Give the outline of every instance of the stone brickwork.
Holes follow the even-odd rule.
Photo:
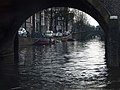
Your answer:
[[[110,13],[111,15],[115,15],[120,16],[120,0],[99,0],[105,7]]]
[[[120,0],[0,0],[0,89],[1,90],[11,90],[10,87],[17,87],[17,82],[16,84],[18,73],[17,67],[18,61],[18,38],[15,38],[17,32],[22,23],[30,16],[34,14],[36,12],[40,10],[42,10],[49,7],[58,6],[68,6],[82,10],[89,14],[98,21],[100,21],[99,22],[103,29],[104,28],[106,36],[105,39],[106,40],[105,45],[105,50],[107,59],[108,66],[113,67],[119,67],[120,69],[120,22],[120,18],[118,20],[116,19],[111,19],[110,21],[109,17],[110,15],[112,16],[114,15],[120,17],[120,5]],[[10,54],[12,50],[13,55],[10,55]],[[1,89],[1,87],[4,88],[4,89]],[[105,7],[106,9],[102,8]],[[99,3],[100,1],[101,5]],[[109,11],[110,13],[110,14],[108,13]],[[7,88],[9,88],[10,89],[6,89]],[[12,86],[11,84],[12,82]],[[15,86],[14,85],[15,82]]]
[[[107,42],[107,46],[108,50],[107,48],[108,55],[107,55],[109,60],[108,61],[109,65],[112,66],[120,67],[120,34],[119,36],[120,32],[119,33],[120,29],[120,0],[99,0],[102,6],[103,6],[107,9],[111,16],[118,16],[118,21],[116,20],[110,20],[109,23],[109,28],[110,32],[108,32],[109,34],[108,38],[109,36],[109,38]]]

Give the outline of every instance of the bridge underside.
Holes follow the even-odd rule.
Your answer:
[[[11,86],[10,82],[11,84],[15,78],[13,77],[18,75],[16,67],[18,58],[17,56],[18,54],[17,49],[18,51],[17,40],[16,35],[17,31],[24,21],[32,15],[37,12],[44,9],[52,7],[69,7],[78,9],[83,11],[87,13],[97,20],[103,29],[105,33],[106,37],[106,48],[107,56],[111,61],[109,62],[109,66],[115,66],[119,67],[120,66],[117,60],[118,60],[118,51],[117,53],[118,45],[118,41],[116,38],[119,36],[117,35],[116,37],[116,35],[118,28],[116,23],[114,26],[112,23],[114,23],[114,21],[115,20],[111,21],[109,19],[110,14],[107,11],[98,1],[99,0],[0,0],[0,43],[1,41],[0,48],[0,72],[2,72],[1,76],[6,78],[7,77],[8,77],[5,83],[2,84],[8,83],[9,86]],[[116,64],[112,65],[113,60],[111,60],[115,57]],[[111,50],[113,51],[114,55],[115,56],[111,57]],[[116,31],[116,32],[112,31],[114,28]],[[111,23],[111,27],[109,25]],[[0,86],[1,88],[1,84],[0,82]],[[4,79],[3,80],[5,79],[1,78],[0,79]],[[15,44],[14,42],[15,39]],[[116,20],[115,21],[117,23]],[[114,51],[113,49],[114,47]],[[3,84],[2,86],[4,86]]]

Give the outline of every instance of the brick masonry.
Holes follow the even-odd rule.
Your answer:
[[[111,15],[115,15],[120,16],[120,0],[99,0],[110,13]]]

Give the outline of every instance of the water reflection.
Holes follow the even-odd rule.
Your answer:
[[[108,72],[108,70],[106,66],[105,59],[104,60],[105,55],[104,42],[93,39],[95,40],[93,40],[86,42],[76,42],[78,41],[72,42],[64,42],[62,43],[60,42],[55,45],[41,46],[31,46],[24,48],[21,49],[19,53],[20,59],[19,67],[20,75],[20,86],[24,88],[26,89],[24,90],[73,90],[91,88],[109,88],[114,80],[115,80],[119,77],[114,78],[110,78],[113,77],[112,73]]]

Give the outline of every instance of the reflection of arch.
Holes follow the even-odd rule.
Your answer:
[[[19,28],[22,23],[29,17],[40,10],[41,10],[51,7],[55,7],[55,6],[59,7],[63,6],[61,7],[70,7],[78,9],[83,11],[87,13],[97,20],[104,30],[106,31],[108,27],[108,22],[109,14],[107,10],[100,4],[98,0],[79,0],[81,1],[77,0],[51,0],[53,1],[49,0],[30,0],[32,1],[28,0],[21,0],[17,2],[16,2],[18,10],[16,10],[20,13],[17,14],[17,19],[16,23],[18,23],[17,27]]]

